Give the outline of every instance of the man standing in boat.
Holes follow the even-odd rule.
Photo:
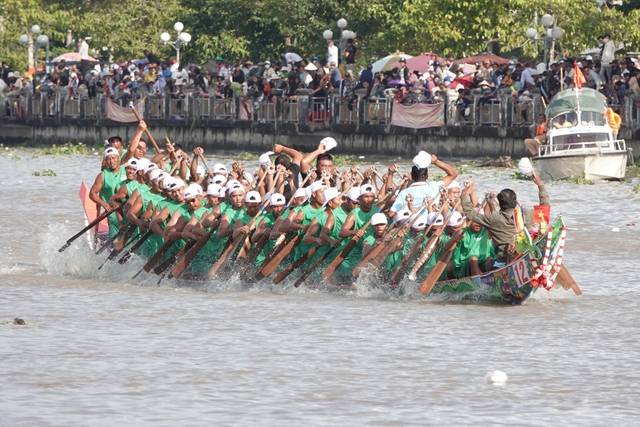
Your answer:
[[[435,156],[424,151],[420,151],[418,155],[414,157],[413,161],[414,165],[411,171],[412,184],[407,188],[401,191],[396,198],[396,201],[391,208],[391,215],[395,215],[402,207],[408,195],[413,195],[413,205],[418,206],[422,204],[425,197],[430,197],[434,202],[438,202],[436,198],[439,194],[439,189],[441,186],[446,188],[457,178],[458,174],[456,170],[451,166],[442,161]],[[447,175],[437,182],[428,182],[428,167],[433,164],[443,170]]]
[[[513,216],[514,210],[519,204],[515,191],[508,189],[503,189],[497,196],[500,207],[499,211],[483,214],[476,212],[472,203],[467,197],[463,197],[462,206],[464,213],[469,220],[487,228],[491,235],[497,259],[492,266],[486,266],[494,269],[506,265],[511,259],[510,246],[514,243],[514,239],[516,235],[516,230]],[[533,181],[538,187],[540,205],[549,205],[551,201],[542,181],[536,172],[534,172]],[[533,216],[533,210],[529,209],[524,209],[524,216],[525,226],[529,227],[534,223]],[[463,196],[471,196],[475,191],[475,183],[471,180],[469,185],[463,192]]]

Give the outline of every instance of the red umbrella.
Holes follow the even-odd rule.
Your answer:
[[[79,52],[69,52],[60,55],[52,60],[51,62],[53,63],[57,63],[62,62],[60,61],[64,59],[67,63],[78,63],[81,61],[81,57]],[[99,61],[91,56],[88,56],[88,61],[99,62]]]
[[[416,70],[422,73],[428,72],[430,66],[430,62],[432,59],[431,54],[436,56],[435,60],[440,62],[444,62],[444,59],[438,56],[429,52],[422,55],[411,58],[406,60],[406,65],[408,69],[412,70]],[[400,62],[397,62],[392,65],[400,68]]]
[[[476,55],[468,58],[464,58],[458,59],[453,62],[456,64],[474,64],[478,62],[482,63],[486,60],[490,61],[491,63],[494,62],[498,63],[500,65],[508,63],[509,59],[501,57],[497,55],[493,54],[479,54],[481,55]]]
[[[455,79],[454,82],[462,84],[466,89],[470,89],[472,87],[473,81],[473,77],[469,76],[460,76]]]

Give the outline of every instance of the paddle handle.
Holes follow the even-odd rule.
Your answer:
[[[451,248],[444,253],[434,268],[430,272],[426,279],[424,280],[419,289],[421,293],[427,295],[430,293],[441,274],[443,273],[447,266],[451,258],[457,243],[454,243]]]
[[[220,223],[219,221],[215,221],[211,226],[211,230],[199,239],[198,238],[197,242],[176,265],[175,265],[170,274],[171,277],[179,277],[195,258],[205,245],[218,227]]]
[[[145,132],[151,142],[158,154],[162,152],[161,151],[158,146],[155,140],[150,132],[148,128],[147,129],[146,127]],[[134,107],[133,102],[130,102],[129,107],[132,111],[139,123],[142,119],[138,112],[136,108]]]
[[[294,287],[299,287],[312,273],[314,271],[332,254],[335,249],[336,248],[332,248],[324,254],[321,258],[317,260],[315,264],[309,269],[295,282]]]
[[[273,279],[273,284],[278,284],[287,277],[294,271],[302,265],[311,257],[315,254],[318,248],[319,247],[315,246],[308,251],[296,260],[281,272]]]
[[[87,225],[79,232],[73,236],[69,239],[67,241],[64,246],[59,249],[59,252],[62,252],[68,248],[71,244],[74,241],[85,233],[85,232],[93,227],[116,210],[118,208],[110,208],[98,216],[92,222]]]

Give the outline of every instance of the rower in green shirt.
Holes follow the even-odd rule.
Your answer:
[[[120,165],[120,155],[117,149],[111,147],[104,150],[104,158],[107,168],[98,174],[91,188],[89,195],[91,200],[102,207],[106,210],[110,209],[109,201],[123,182],[127,179],[126,171],[125,167]],[[120,214],[116,212],[108,216],[109,228],[109,237],[113,237],[117,233],[121,219],[116,215]]]

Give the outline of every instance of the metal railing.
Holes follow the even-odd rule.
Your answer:
[[[389,118],[387,113],[390,112],[391,106],[390,98],[366,98],[363,103],[363,124],[381,125],[385,125],[389,123]]]
[[[317,125],[342,124],[375,125],[389,125],[392,111],[394,107],[393,97],[375,98],[356,97],[349,100],[343,100],[336,93],[326,97],[313,97],[302,93],[293,97],[273,96],[269,102],[257,102],[245,97],[220,98],[215,96],[208,98],[199,94],[186,94],[179,98],[159,97],[155,95],[148,95],[145,101],[145,119],[244,120],[266,123],[304,123]],[[444,99],[438,103],[444,107],[445,125],[480,126],[534,126],[537,114],[544,112],[544,106],[536,98],[529,100],[514,99],[511,95],[484,100],[476,94],[471,94],[473,104],[462,106],[455,98]],[[93,98],[82,96],[70,99],[66,90],[59,90],[9,97],[0,93],[0,116],[13,119],[52,118],[57,117],[66,118],[99,119],[106,117],[107,97],[102,93]],[[640,108],[635,98],[628,94],[622,104],[617,104],[623,127],[634,130],[640,127]],[[425,99],[421,103],[434,103]]]
[[[281,121],[284,123],[296,123],[299,121],[298,108],[298,103],[297,98],[285,97],[280,101]]]
[[[558,154],[567,155],[574,154],[578,155],[591,154],[598,154],[627,151],[625,140],[614,140],[612,141],[574,142],[563,144],[550,144],[540,145],[538,148],[538,156],[549,155],[553,153]]]

